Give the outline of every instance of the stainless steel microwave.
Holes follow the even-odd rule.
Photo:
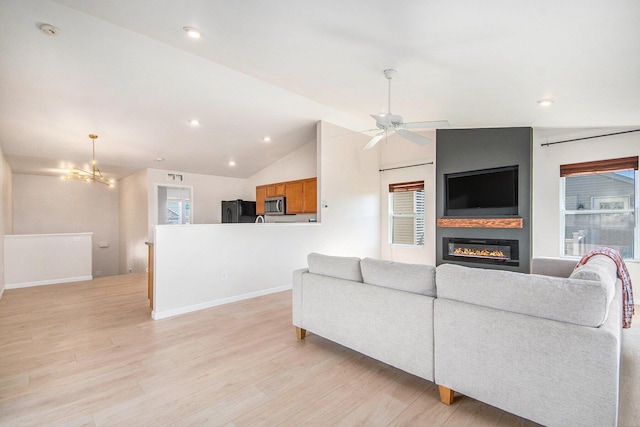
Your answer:
[[[286,197],[272,197],[270,198],[266,198],[264,202],[264,213],[267,215],[286,215]]]

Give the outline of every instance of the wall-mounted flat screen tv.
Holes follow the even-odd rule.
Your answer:
[[[518,165],[512,166],[456,173],[445,174],[445,216],[485,217],[490,216],[518,215]]]

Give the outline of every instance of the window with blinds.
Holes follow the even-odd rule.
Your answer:
[[[618,250],[624,259],[638,259],[639,233],[636,223],[638,207],[637,195],[639,191],[638,176],[638,157],[625,158],[566,165],[559,166],[562,186],[562,218],[564,231],[562,244],[564,256],[581,256],[598,246],[606,246]]]
[[[389,191],[390,244],[397,245],[424,246],[424,241],[425,222],[424,220],[425,204],[424,181],[416,181],[406,183],[390,184]]]

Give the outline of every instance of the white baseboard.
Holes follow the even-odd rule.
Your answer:
[[[82,276],[66,278],[39,281],[8,284],[4,285],[6,289],[13,289],[30,287],[48,285],[65,283],[83,281],[91,280],[94,278],[90,275],[88,276]]]
[[[292,285],[286,285],[288,286],[283,286],[254,292],[211,301],[161,312],[152,311],[151,315],[154,320],[162,319],[192,312],[239,301],[288,290],[292,290]]]

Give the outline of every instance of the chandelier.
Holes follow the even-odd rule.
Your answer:
[[[74,167],[69,170],[67,175],[62,177],[65,180],[78,180],[86,182],[97,182],[106,185],[110,187],[114,187],[114,180],[105,178],[100,171],[95,160],[95,140],[99,136],[94,134],[89,134],[89,138],[91,138],[93,150],[92,159],[92,171],[87,171]]]

